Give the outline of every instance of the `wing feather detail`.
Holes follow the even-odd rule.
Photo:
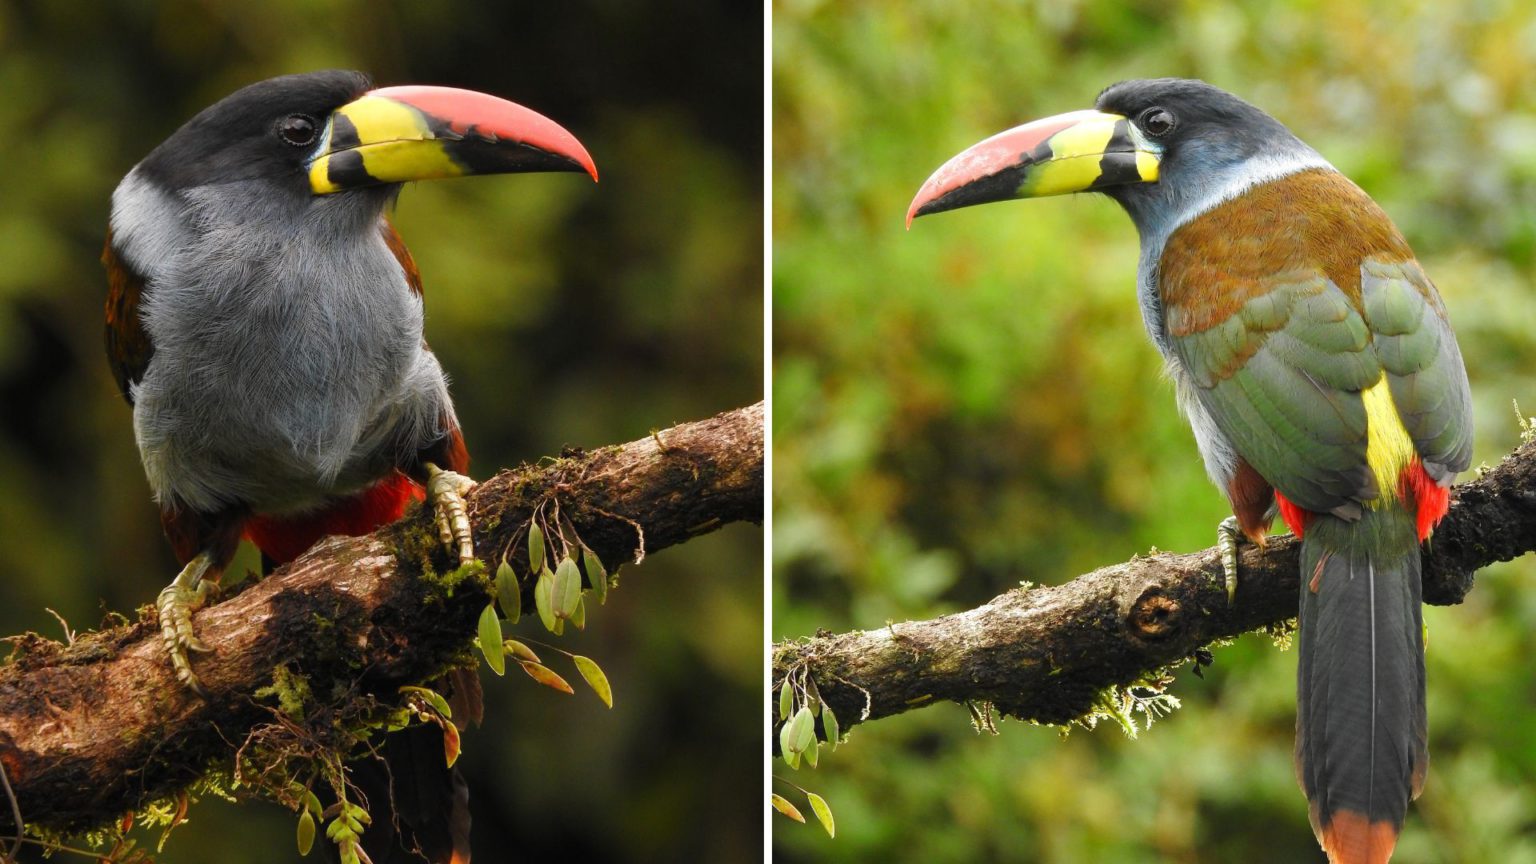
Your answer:
[[[1368,463],[1369,422],[1363,393],[1385,380],[1407,437],[1432,476],[1444,483],[1470,463],[1471,416],[1465,371],[1438,294],[1384,214],[1356,187],[1335,173],[1309,171],[1274,181],[1205,214],[1174,232],[1161,255],[1159,288],[1172,352],[1191,380],[1193,394],[1238,455],[1288,499],[1307,510],[1355,518],[1360,504],[1397,491],[1382,490]],[[1255,209],[1267,224],[1262,231],[1243,227]],[[1322,208],[1303,217],[1299,210]]]

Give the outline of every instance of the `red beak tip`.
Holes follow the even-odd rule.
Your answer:
[[[922,193],[926,190],[926,186],[924,190],[920,190],[918,194],[911,203],[906,214],[906,224],[907,230],[910,230],[912,224],[922,206],[927,203],[928,198]]]

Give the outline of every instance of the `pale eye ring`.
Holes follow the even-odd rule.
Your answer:
[[[302,114],[295,114],[284,118],[278,122],[276,129],[277,134],[284,142],[294,146],[301,147],[310,145],[315,141],[317,134],[317,125],[313,118]]]
[[[1161,107],[1154,107],[1144,110],[1138,120],[1138,125],[1147,136],[1155,138],[1161,138],[1172,132],[1177,127],[1177,119],[1173,113]]]

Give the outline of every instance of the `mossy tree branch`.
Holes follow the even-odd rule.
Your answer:
[[[925,621],[894,623],[875,630],[823,635],[776,644],[773,655],[774,695],[787,674],[810,677],[824,702],[833,708],[842,729],[938,702],[989,703],[1004,715],[1059,725],[1090,715],[1105,692],[1140,682],[1217,640],[1282,624],[1297,615],[1299,542],[1289,535],[1272,539],[1266,551],[1242,545],[1236,601],[1228,605],[1217,549],[1188,554],[1156,553],[1099,569],[1058,586],[1011,590],[977,608]],[[1451,509],[1422,554],[1425,602],[1440,605],[1457,604],[1471,588],[1477,568],[1536,550],[1536,443],[1526,442],[1497,466],[1455,489]],[[769,707],[777,720],[777,700]]]
[[[0,755],[27,824],[65,832],[95,828],[184,788],[218,764],[228,765],[254,728],[294,713],[293,699],[307,718],[342,715],[346,705],[369,699],[388,706],[400,704],[399,686],[425,682],[470,659],[477,618],[490,600],[490,580],[477,566],[450,571],[427,512],[419,511],[364,538],[328,538],[295,562],[194,615],[195,630],[214,650],[192,660],[209,696],[200,698],[176,681],[151,610],[132,623],[78,636],[65,646],[32,634],[13,640],[18,650],[0,669]],[[468,498],[477,554],[496,563],[520,542],[534,513],[565,535],[573,531],[610,569],[735,521],[763,519],[763,407],[761,403],[697,422],[682,424],[627,444],[590,451],[567,450],[559,458],[497,474],[475,488]],[[534,607],[526,552],[510,557],[522,581],[525,609]],[[0,811],[0,835],[13,833],[10,817]],[[264,686],[274,696],[254,696]]]

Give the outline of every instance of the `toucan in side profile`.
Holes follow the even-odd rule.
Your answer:
[[[589,154],[567,130],[532,110],[490,95],[445,87],[405,86],[376,89],[361,72],[327,71],[279,77],[247,86],[197,114],[133,168],[114,191],[104,261],[109,275],[105,346],[118,386],[132,407],[136,440],[167,538],[184,568],[159,597],[160,626],[178,679],[201,693],[188,653],[212,650],[194,632],[192,612],[229,563],[242,536],[254,542],[270,565],[290,561],[325,534],[363,534],[399,518],[411,502],[429,498],[448,552],[463,562],[474,556],[463,496],[474,484],[464,475],[469,460],[442,369],[423,339],[422,285],[417,268],[386,214],[404,182],[476,174],[558,171],[597,173]],[[454,837],[457,848],[430,855],[432,861],[467,861],[467,837]]]
[[[913,217],[994,201],[1086,191],[1102,192],[1124,207],[1141,235],[1138,294],[1146,328],[1162,354],[1210,477],[1229,499],[1234,513],[1220,532],[1231,600],[1239,532],[1261,547],[1276,512],[1302,541],[1296,769],[1317,838],[1334,864],[1364,864],[1389,860],[1411,799],[1420,793],[1428,764],[1419,547],[1447,510],[1451,483],[1470,464],[1472,424],[1467,376],[1442,300],[1392,221],[1365,193],[1271,116],[1236,97],[1198,80],[1158,79],[1121,82],[1100,93],[1095,108],[1028,123],[989,138],[950,159],[922,185],[907,214]]]

